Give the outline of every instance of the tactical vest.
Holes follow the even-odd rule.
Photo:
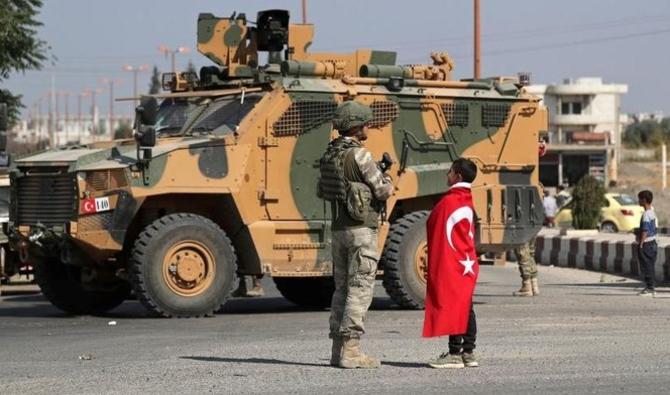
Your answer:
[[[381,205],[375,198],[368,186],[364,184],[354,160],[352,150],[354,148],[363,147],[360,143],[354,140],[340,137],[330,143],[320,162],[321,174],[318,185],[318,196],[330,202],[333,216],[332,230],[359,227],[366,227],[377,228],[381,209]],[[359,202],[359,195],[364,195],[369,202],[365,210],[352,210],[353,202]],[[353,211],[357,211],[357,217],[353,215]]]
[[[345,158],[350,149],[362,146],[353,139],[338,138],[330,142],[326,151],[320,161],[320,176],[318,186],[318,193],[320,197],[328,201],[335,202],[339,201],[342,202],[346,200],[347,192],[347,181],[344,175],[344,164]]]

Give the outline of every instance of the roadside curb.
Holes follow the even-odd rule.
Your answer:
[[[640,277],[640,268],[635,250],[638,244],[632,239],[632,235],[618,235],[600,234],[596,236],[560,236],[556,231],[544,230],[537,235],[536,244],[535,259],[539,264],[590,270],[636,278]],[[670,281],[670,238],[660,237],[658,241],[658,254],[655,269],[656,280],[665,282]]]

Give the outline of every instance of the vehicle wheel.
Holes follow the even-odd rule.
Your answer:
[[[384,248],[380,262],[384,270],[383,285],[386,291],[393,301],[402,307],[416,309],[424,308],[427,279],[427,254],[426,221],[430,211],[416,211],[402,217],[392,224]]]
[[[56,307],[65,312],[73,315],[102,314],[120,305],[130,294],[131,289],[128,283],[120,279],[112,283],[101,284],[94,282],[82,282],[82,267],[63,264],[58,257],[50,257],[41,260],[34,265],[34,271],[35,279],[45,297]]]
[[[618,230],[617,226],[613,223],[608,221],[601,224],[601,229],[600,227],[601,232],[608,233],[616,233],[619,231]]]
[[[188,317],[209,316],[221,308],[231,293],[235,277],[236,257],[232,243],[221,228],[210,220],[198,215],[186,213],[166,215],[156,220],[142,231],[135,242],[130,261],[131,282],[138,299],[153,314],[164,317]]]
[[[330,307],[334,288],[333,277],[307,278],[286,278],[278,277],[273,279],[279,291],[285,298],[293,303],[303,307],[321,309]]]

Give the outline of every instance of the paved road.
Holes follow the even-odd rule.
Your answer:
[[[424,362],[444,349],[446,340],[423,340],[419,336],[423,312],[397,310],[379,288],[368,321],[368,334],[364,342],[364,348],[384,361],[381,369],[373,371],[347,371],[328,367],[327,311],[304,311],[283,300],[268,282],[268,297],[254,300],[231,300],[222,313],[211,319],[187,320],[147,319],[137,302],[126,303],[107,317],[66,317],[46,303],[40,295],[4,295],[0,304],[0,392],[4,394],[25,393],[348,393],[534,393],[667,393],[670,386],[670,290],[653,299],[634,296],[635,281],[626,280],[602,283],[600,274],[569,269],[542,267],[543,295],[535,298],[513,298],[510,293],[519,285],[515,265],[483,268],[476,296],[479,331],[478,352],[483,367],[456,371],[427,369]],[[79,355],[90,355],[91,360],[80,360]],[[607,281],[620,279],[607,275]],[[117,326],[107,325],[113,319]]]

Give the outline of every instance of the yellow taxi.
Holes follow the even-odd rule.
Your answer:
[[[627,194],[611,193],[606,193],[605,196],[607,202],[605,206],[601,208],[601,214],[599,226],[602,232],[630,232],[639,226],[640,221],[644,208],[638,205],[637,199]],[[572,214],[570,200],[558,210],[560,211],[555,215],[555,223],[558,228],[568,228],[572,227]]]

